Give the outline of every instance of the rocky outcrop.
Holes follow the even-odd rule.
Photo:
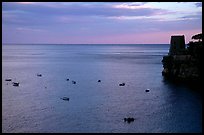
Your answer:
[[[199,81],[203,80],[203,72],[204,68],[202,67],[203,63],[203,59],[204,49],[202,43],[202,39],[201,39],[197,42],[191,42],[188,44],[188,48],[187,48],[184,50],[186,51],[182,50],[183,53],[177,54],[179,53],[173,52],[175,53],[170,53],[166,56],[164,56],[162,61],[163,65],[164,70],[163,68],[162,74],[165,78],[170,79],[177,81],[190,82],[201,82]],[[175,50],[178,51],[180,50]]]

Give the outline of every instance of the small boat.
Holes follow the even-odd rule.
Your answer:
[[[101,80],[98,80],[98,82],[101,82]]]
[[[120,86],[125,86],[125,83],[121,83],[121,84],[118,85]]]
[[[43,75],[41,74],[37,74],[37,76],[41,77]]]
[[[13,82],[13,86],[19,86],[19,82]]]
[[[73,84],[76,84],[76,81],[72,81]]]
[[[4,80],[6,81],[12,81],[12,79],[10,78],[6,79]]]
[[[127,117],[129,118],[124,118],[124,121],[128,123],[133,122],[135,119],[131,117]]]
[[[69,98],[67,97],[64,97],[60,99],[64,100],[69,101]]]
[[[150,90],[151,89],[146,89],[145,92],[149,92]]]

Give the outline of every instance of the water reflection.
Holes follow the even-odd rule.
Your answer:
[[[162,108],[160,112],[166,113],[164,121],[166,121],[167,122],[163,122],[164,128],[166,131],[173,132],[177,132],[179,131],[174,130],[178,127],[180,128],[179,132],[192,132],[202,131],[202,119],[201,121],[202,115],[202,100],[201,96],[198,91],[189,87],[184,84],[177,83],[167,80],[163,79],[165,80],[162,80],[163,84],[163,86],[166,89],[164,93],[163,92],[164,98],[162,99],[166,102],[163,103],[163,109]],[[167,111],[162,111],[164,109]],[[175,116],[179,116],[180,117],[175,117]]]

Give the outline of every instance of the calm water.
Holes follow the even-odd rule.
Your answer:
[[[202,99],[201,95],[186,86],[172,84],[163,80],[161,73],[163,68],[161,62],[162,56],[167,54],[169,45],[2,45],[2,132],[98,132],[140,132],[144,133],[161,132],[202,132]],[[12,82],[6,82],[5,78],[11,78],[15,81],[21,82],[19,87],[12,86]],[[126,117],[134,117],[135,121],[128,124],[122,120]],[[60,100],[63,97],[70,97],[69,101]],[[123,82],[127,85],[122,87],[118,84]],[[36,73],[41,73],[43,77],[38,77]],[[72,84],[71,80],[75,80],[77,84]],[[144,89],[151,89],[147,94]],[[71,81],[65,81],[68,77]],[[100,78],[101,82],[97,82]]]

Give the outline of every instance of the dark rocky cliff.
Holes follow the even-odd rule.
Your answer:
[[[203,65],[204,59],[203,61],[204,52],[204,48],[202,42],[202,34],[203,33],[192,36],[194,37],[191,38],[198,41],[190,42],[186,45],[189,47],[185,48],[179,48],[172,51],[172,48],[177,48],[174,46],[182,46],[184,45],[177,44],[173,44],[171,43],[176,43],[176,41],[171,41],[170,51],[172,52],[165,56],[164,56],[162,61],[164,70],[163,68],[162,74],[166,79],[170,79],[177,82],[182,81],[180,82],[195,83],[199,83],[203,81],[203,69],[204,71]],[[183,39],[182,35],[180,39],[178,37],[178,35],[176,40],[183,40]],[[171,38],[174,40],[175,40],[175,38]]]

